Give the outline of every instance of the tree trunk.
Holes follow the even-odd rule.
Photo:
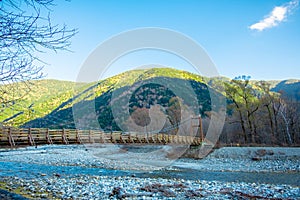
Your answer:
[[[240,122],[242,129],[242,131],[244,139],[244,143],[247,143],[248,138],[246,132],[245,124],[242,113],[238,104],[234,99],[233,101],[237,108],[239,115]]]
[[[272,139],[272,141],[275,136],[274,129],[274,123],[273,122],[271,110],[270,111],[269,105],[265,105],[268,111],[268,115],[271,129]]]
[[[284,112],[280,112],[284,120],[286,128],[287,140],[290,145],[292,144],[292,141],[289,128],[289,123],[290,119],[289,121],[284,114],[282,113]]]

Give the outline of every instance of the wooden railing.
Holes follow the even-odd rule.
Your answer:
[[[183,144],[200,145],[203,139],[199,137],[176,135],[169,134],[165,133],[149,134],[133,133],[126,133],[118,132],[106,133],[99,130],[88,130],[66,129],[56,129],[34,128],[19,128],[5,127],[0,127],[0,146],[8,146],[12,147],[23,146],[33,146],[47,144],[81,144],[104,143],[109,143],[128,144],[132,143],[149,144]]]

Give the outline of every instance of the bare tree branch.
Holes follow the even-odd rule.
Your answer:
[[[70,39],[77,33],[77,29],[68,29],[66,25],[52,24],[51,19],[51,9],[54,5],[54,0],[0,0],[0,85],[0,104],[1,108],[9,106],[14,102],[22,98],[22,95],[13,96],[12,93],[18,90],[16,83],[22,82],[26,82],[27,90],[22,92],[23,96],[29,92],[31,85],[30,81],[33,80],[39,79],[45,76],[42,71],[45,63],[36,56],[36,53],[44,53],[48,50],[51,50],[55,52],[63,50],[68,50],[71,43]]]

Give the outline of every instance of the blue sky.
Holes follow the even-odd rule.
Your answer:
[[[239,75],[249,75],[254,79],[281,79],[295,78],[300,79],[300,11],[298,1],[280,0],[227,0],[194,0],[147,0],[135,1],[131,0],[121,1],[109,0],[91,1],[73,0],[69,1],[57,1],[57,6],[53,8],[52,18],[55,23],[64,23],[71,27],[78,28],[79,32],[72,40],[71,52],[60,52],[56,53],[50,52],[41,56],[49,65],[44,69],[49,78],[75,81],[82,64],[91,52],[102,42],[115,35],[128,30],[145,27],[156,27],[165,28],[177,31],[190,37],[204,48],[215,64],[220,75],[232,78]],[[122,57],[111,66],[106,76],[117,74],[128,69],[132,69],[145,64],[154,63],[192,71],[191,66],[182,59],[164,52],[147,50],[127,55]]]

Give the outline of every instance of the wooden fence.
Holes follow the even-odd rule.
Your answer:
[[[0,127],[0,146],[8,146],[12,147],[23,146],[33,146],[47,144],[83,144],[102,143],[133,144],[131,143],[150,144],[182,144],[201,145],[203,138],[198,137],[186,136],[174,135],[163,133],[152,134],[130,133],[115,132],[109,133],[105,133],[101,131],[97,130],[88,130],[66,129],[60,129],[26,128],[20,129],[9,127]]]

